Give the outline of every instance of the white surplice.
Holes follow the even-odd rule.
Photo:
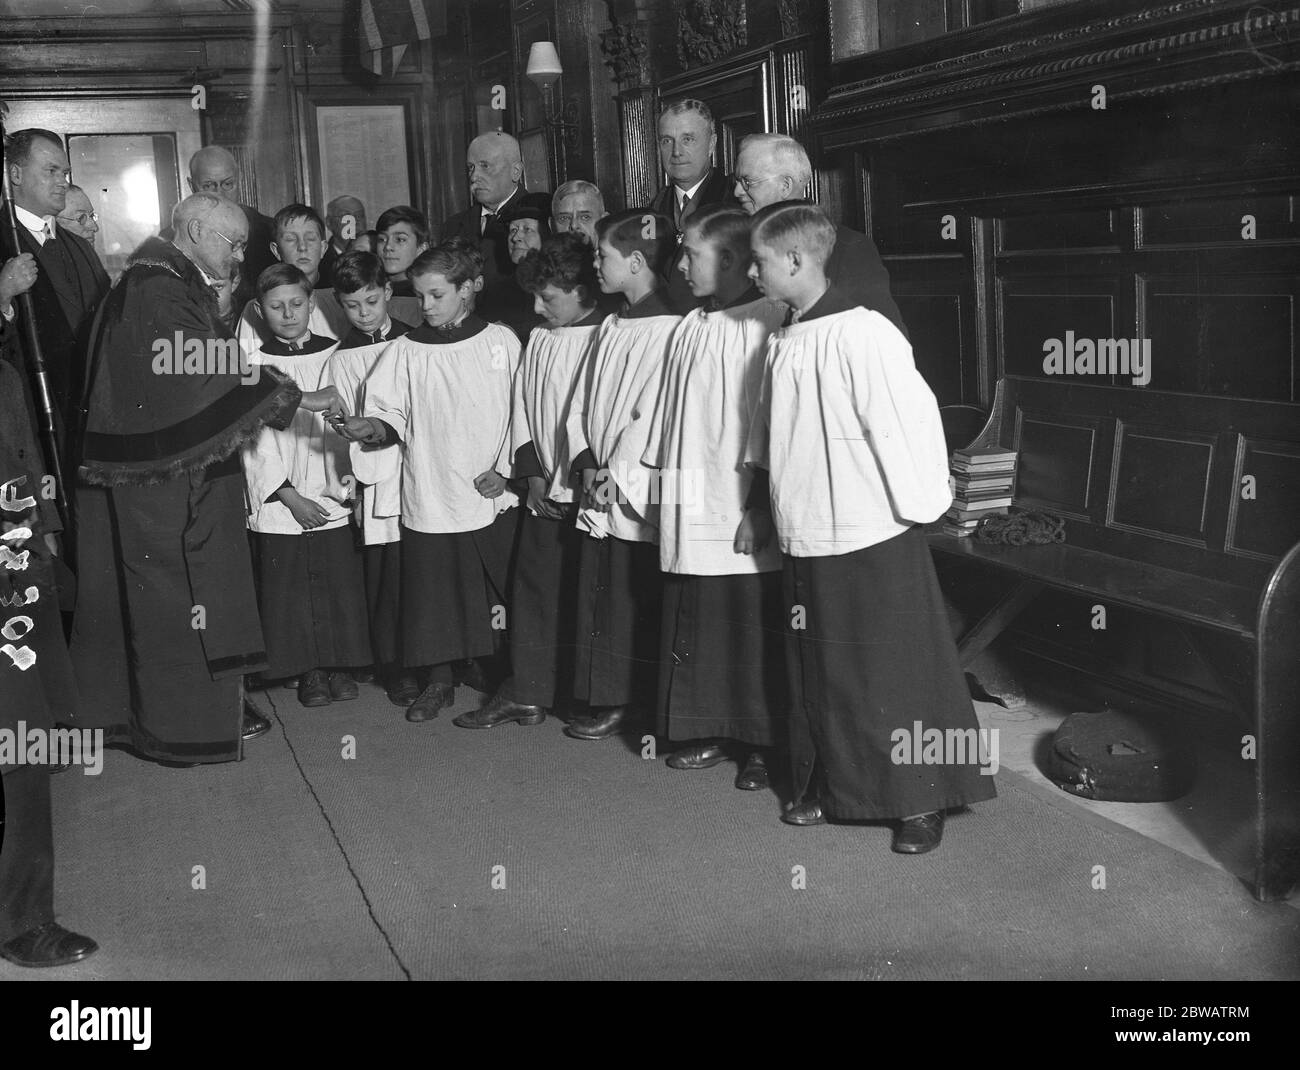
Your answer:
[[[880,543],[905,532],[912,524],[933,522],[949,508],[948,456],[937,400],[916,368],[909,342],[884,315],[858,307],[796,323],[773,334],[768,343],[762,392],[747,442],[746,461],[770,472],[773,517],[782,551],[795,556],[839,556]]]
[[[716,311],[692,310],[675,330],[643,460],[659,471],[659,540],[662,571],[698,575],[734,575],[773,571],[781,568],[779,548],[774,541],[759,554],[737,554],[733,544],[755,473],[744,464],[749,427],[759,398],[768,337],[785,319],[786,306],[764,298]]]
[[[595,537],[613,536],[631,542],[655,542],[657,538],[657,505],[654,501],[653,472],[642,463],[672,333],[682,317],[675,315],[624,316],[612,315],[605,318],[584,371],[582,389],[576,392],[567,425],[570,448],[575,458],[589,448],[599,465],[609,469],[619,492],[606,513],[584,507],[578,514],[578,526]]]
[[[511,456],[525,444],[532,442],[548,487],[547,497],[554,502],[571,502],[577,497],[570,481],[570,470],[575,454],[569,447],[566,426],[574,395],[581,383],[581,374],[600,330],[600,324],[553,328],[537,327],[532,331],[515,380],[511,443]]]
[[[257,533],[301,535],[304,531],[287,506],[272,496],[287,482],[300,494],[319,503],[329,518],[320,530],[345,526],[349,521],[353,488],[347,441],[328,426],[322,415],[299,407],[283,432],[263,425],[255,439],[241,451],[249,499],[249,528]],[[267,353],[260,348],[250,357],[252,363],[270,365],[292,378],[303,392],[316,391],[327,384],[327,366],[335,347],[334,343],[316,351],[290,354]]]
[[[518,495],[508,489],[495,499],[483,498],[474,487],[474,478],[492,469],[508,477],[513,380],[519,363],[520,345],[517,336],[504,325],[492,323],[471,338],[448,343],[418,341],[435,331],[425,326],[391,343],[379,357],[366,383],[363,415],[387,422],[401,439],[402,472],[399,497],[385,485],[385,493],[374,496],[376,517],[401,517],[402,525],[415,531],[437,533],[477,531],[490,525],[499,514],[518,504]]]
[[[358,496],[355,515],[366,546],[395,542],[400,539],[400,516],[378,516],[377,501],[400,501],[401,475],[401,447],[396,443],[377,448],[354,442],[349,445],[351,468],[357,482]],[[338,389],[347,415],[358,415],[363,411],[366,381],[382,353],[393,341],[384,340],[377,343],[346,349],[336,349],[330,359],[327,370],[328,380]]]

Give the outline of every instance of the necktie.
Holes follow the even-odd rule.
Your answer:
[[[44,220],[43,233],[45,242],[55,240],[54,226],[51,220],[47,218]]]
[[[686,215],[690,200],[690,196],[683,196],[677,203],[677,207],[675,221],[678,229],[680,230],[682,221]]]
[[[481,235],[486,235],[489,229],[497,221],[497,214],[491,211],[487,211],[481,215],[482,226],[481,231]]]

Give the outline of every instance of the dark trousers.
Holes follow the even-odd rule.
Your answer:
[[[513,674],[501,687],[503,696],[516,702],[547,707],[554,706],[560,684],[568,682],[572,670],[575,617],[575,596],[582,536],[574,526],[571,515],[557,521],[528,514],[523,515],[511,587],[510,643]]]
[[[634,702],[652,711],[655,705],[661,596],[658,547],[654,544],[625,541],[611,536],[603,539],[583,538],[579,573],[574,695],[594,706],[621,706]]]
[[[5,812],[3,848],[0,852],[0,944],[54,919],[53,896],[54,865],[49,767],[44,765],[17,767],[3,776]]]

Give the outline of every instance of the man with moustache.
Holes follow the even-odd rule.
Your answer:
[[[739,204],[751,215],[768,205],[779,202],[805,200],[814,175],[807,152],[797,140],[786,135],[766,133],[748,135],[741,143],[736,161],[734,193]],[[825,266],[826,275],[852,302],[880,313],[893,322],[906,337],[907,328],[891,294],[888,272],[871,237],[842,225],[837,225],[835,246]]]
[[[552,233],[578,232],[583,234],[594,249],[597,243],[596,234],[596,223],[608,214],[601,191],[592,183],[579,179],[564,182],[554,193],[551,203]]]
[[[128,745],[144,758],[181,765],[238,760],[244,740],[269,729],[269,723],[244,702],[243,675],[267,668],[246,531],[245,488],[237,450],[264,426],[286,427],[302,397],[297,388],[266,367],[259,376],[242,376],[230,332],[221,321],[215,287],[242,260],[248,236],[246,215],[239,205],[210,193],[188,196],[173,212],[173,240],[148,239],[105,301],[89,374],[79,507],[83,553],[71,653],[83,701],[75,727],[104,729],[108,741]],[[187,371],[182,360],[193,352],[204,359]],[[172,347],[172,361],[160,360],[159,341]]]
[[[533,299],[514,284],[514,264],[509,256],[508,239],[504,217],[528,193],[523,184],[523,163],[519,143],[513,136],[500,131],[493,131],[478,136],[468,146],[466,164],[473,203],[469,208],[447,219],[439,231],[439,241],[444,242],[459,236],[477,244],[484,258],[484,285],[475,312],[488,321],[513,319],[531,309]]]
[[[18,226],[18,249],[9,248],[11,238],[6,227],[0,230],[0,250],[5,258],[23,254],[31,255],[39,270],[31,292],[36,331],[46,364],[56,413],[58,438],[66,475],[70,479],[69,431],[74,424],[85,372],[85,351],[95,309],[109,287],[109,279],[92,246],[61,223],[58,217],[66,210],[70,176],[69,161],[59,134],[33,127],[11,134],[5,156]],[[0,312],[15,330],[15,308],[6,306]],[[31,389],[24,366],[18,364],[24,383]],[[23,344],[12,347],[15,362]]]
[[[701,208],[712,205],[732,203],[731,184],[726,175],[714,165],[717,142],[715,122],[711,110],[704,102],[688,98],[670,105],[661,115],[658,124],[658,144],[661,165],[670,182],[655,195],[650,209],[672,220],[679,248],[685,223]],[[683,313],[699,304],[679,268],[680,256],[675,254],[668,269],[665,299],[670,306]]]

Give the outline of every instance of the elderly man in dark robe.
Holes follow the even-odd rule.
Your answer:
[[[302,396],[296,387],[268,369],[247,364],[219,315],[215,284],[226,278],[246,247],[247,223],[240,206],[212,194],[192,194],[173,213],[173,241],[151,239],[142,246],[105,302],[90,368],[79,502],[82,565],[72,644],[73,664],[84,696],[77,727],[103,727],[111,742],[126,744],[148,759],[185,764],[239,760],[243,741],[268,727],[246,704],[242,676],[267,667],[246,531],[245,487],[237,450],[264,426],[286,427]]]
[[[798,141],[787,135],[760,133],[744,137],[736,160],[734,193],[740,205],[751,215],[772,203],[805,200],[814,176],[806,150]],[[907,338],[907,328],[892,296],[888,272],[872,239],[868,236],[843,225],[837,225],[835,246],[825,266],[826,275],[852,302],[885,315]]]

